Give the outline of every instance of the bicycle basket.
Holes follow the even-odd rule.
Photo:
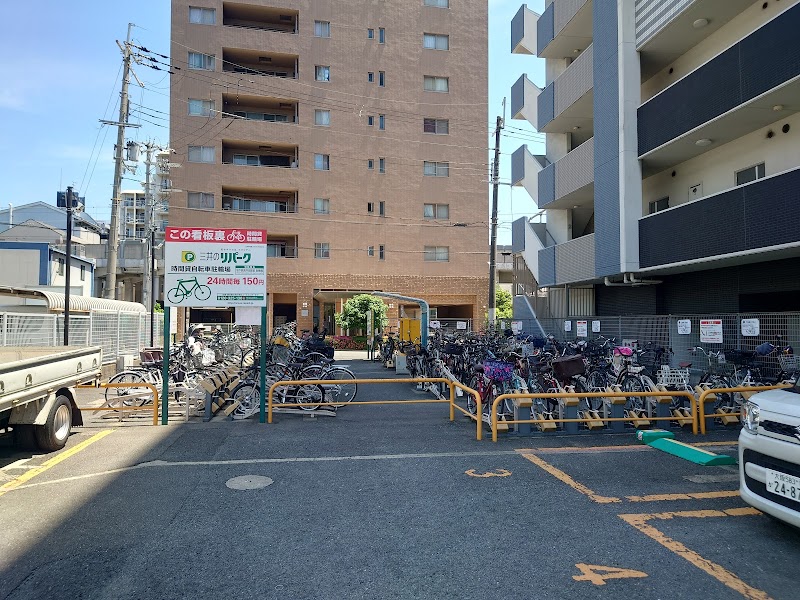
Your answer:
[[[290,343],[283,336],[279,335],[275,338],[274,342],[277,346],[278,345],[286,347],[290,346]]]
[[[464,352],[464,348],[462,345],[451,343],[446,343],[442,351],[444,354],[455,355],[462,355]]]
[[[555,376],[560,380],[566,380],[577,375],[581,375],[585,373],[585,364],[581,354],[571,356],[555,358],[552,362],[552,366]]]
[[[486,360],[483,363],[484,374],[492,380],[501,382],[505,381],[509,381],[513,378],[514,365],[515,364],[503,361]]]
[[[778,357],[778,360],[782,370],[788,372],[796,372],[800,371],[800,355],[782,355]]]

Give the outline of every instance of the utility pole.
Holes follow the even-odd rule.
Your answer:
[[[489,287],[489,298],[488,311],[489,325],[491,329],[495,329],[496,311],[496,260],[497,238],[498,214],[499,172],[500,148],[500,141],[501,131],[504,125],[504,118],[498,115],[497,119],[495,135],[495,151],[493,165],[492,181],[493,185],[493,195],[491,217],[490,252]]]
[[[107,299],[116,299],[116,277],[118,250],[118,227],[119,199],[121,187],[123,170],[123,149],[129,109],[128,91],[130,75],[131,52],[130,48],[131,34],[133,23],[129,23],[126,42],[123,51],[123,73],[119,117],[119,121],[114,125],[118,126],[115,160],[115,166],[109,236],[108,241],[108,248],[107,271],[103,296]]]
[[[71,265],[72,242],[73,218],[73,187],[68,185],[66,193],[66,203],[67,219],[66,234],[65,285],[64,327],[64,346],[69,346],[69,330],[70,308]]]
[[[144,193],[145,215],[145,240],[144,240],[146,251],[143,267],[142,303],[149,309],[151,305],[152,287],[151,279],[155,276],[152,270],[152,258],[153,250],[151,230],[153,224],[152,213],[154,206],[151,183],[151,177],[153,161],[153,153],[156,147],[151,140],[143,144],[146,152],[146,176]]]

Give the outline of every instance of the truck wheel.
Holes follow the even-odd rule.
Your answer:
[[[45,425],[35,427],[35,435],[37,443],[40,449],[44,451],[53,451],[58,450],[64,447],[70,434],[72,421],[72,406],[70,400],[65,396],[58,396],[48,415]]]

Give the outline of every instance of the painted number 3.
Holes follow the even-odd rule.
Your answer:
[[[575,565],[582,575],[576,575],[572,578],[577,581],[588,581],[598,586],[605,585],[607,580],[613,579],[636,578],[640,578],[649,577],[646,573],[635,570],[579,563]]]

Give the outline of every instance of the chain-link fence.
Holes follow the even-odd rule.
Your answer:
[[[102,346],[104,363],[113,363],[121,355],[138,355],[141,348],[150,346],[150,313],[137,313],[93,311],[88,315],[70,315],[69,344],[78,346],[93,345]],[[62,346],[64,339],[64,314],[0,313],[0,338],[3,346]],[[163,313],[156,313],[153,341],[154,346],[163,346]]]
[[[592,339],[602,335],[607,338],[615,338],[618,344],[644,346],[649,343],[673,350],[672,361],[674,366],[681,362],[692,362],[695,369],[703,369],[708,366],[708,360],[703,353],[689,350],[698,346],[710,351],[729,350],[752,352],[761,344],[769,343],[779,348],[787,345],[797,349],[800,344],[800,313],[733,313],[735,314],[640,316],[621,316],[617,317],[601,316],[573,317],[566,319],[541,319],[541,324],[547,334],[551,334],[561,341],[572,341],[585,338]],[[777,372],[779,350],[758,359],[759,364],[768,371]]]

